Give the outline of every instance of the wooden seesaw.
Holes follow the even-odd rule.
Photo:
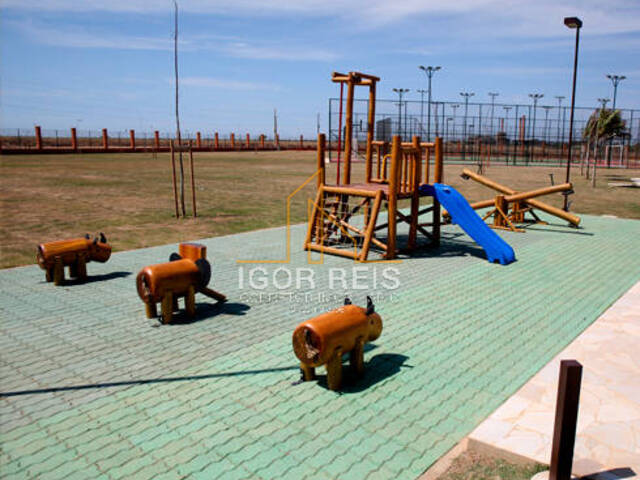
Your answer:
[[[564,220],[577,227],[581,221],[580,217],[535,199],[538,197],[559,192],[566,194],[573,193],[572,184],[566,183],[524,192],[518,192],[506,186],[500,184],[484,176],[465,168],[460,176],[464,179],[471,179],[501,193],[490,199],[474,203],[470,206],[475,209],[495,207],[484,216],[483,220],[493,215],[493,228],[505,229],[522,232],[524,230],[516,228],[514,224],[528,222],[524,214],[529,213],[533,218],[533,222],[544,223],[536,214],[534,209],[540,210]],[[448,219],[448,213],[444,210],[443,216]]]

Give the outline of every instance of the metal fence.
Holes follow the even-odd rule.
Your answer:
[[[400,135],[406,142],[417,134],[425,141],[431,141],[437,136],[442,137],[448,161],[476,161],[481,157],[489,155],[494,160],[517,164],[541,163],[558,164],[566,162],[570,113],[570,106],[548,105],[539,102],[535,105],[492,103],[432,101],[430,111],[427,101],[403,100],[376,100],[375,139],[389,141],[393,135]],[[629,161],[636,163],[640,158],[640,110],[619,109],[626,124],[625,134],[612,140],[604,148],[611,157],[611,165],[627,165]],[[366,141],[368,100],[358,99],[354,100],[353,133],[356,145],[362,148]],[[573,144],[576,161],[582,147],[582,134],[589,117],[597,108],[576,107],[574,117]],[[339,138],[340,108],[339,99],[332,97],[329,101],[329,148],[336,150]],[[342,121],[343,132],[340,138],[344,139],[344,115]]]

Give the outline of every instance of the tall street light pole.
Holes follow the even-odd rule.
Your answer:
[[[428,107],[427,112],[428,110],[427,129],[427,141],[431,141],[430,132],[431,106],[432,96],[431,81],[433,74],[442,68],[439,66],[431,66],[425,67],[421,65],[419,68],[424,71],[428,78]]]
[[[464,122],[463,129],[464,129],[463,134],[463,145],[464,147],[462,153],[462,158],[464,161],[466,152],[467,134],[467,124],[468,106],[468,102],[470,97],[474,96],[474,92],[461,92],[460,95],[464,98],[465,102]]]
[[[544,140],[547,145],[550,142],[548,141],[549,133],[548,122],[549,110],[553,108],[554,107],[546,105],[541,107],[545,110],[545,114],[544,135]]]
[[[570,183],[570,170],[572,155],[573,127],[575,104],[575,97],[577,72],[579,45],[579,34],[583,23],[578,17],[564,17],[564,24],[569,28],[576,29],[576,37],[574,53],[574,63],[573,74],[572,91],[571,106],[569,130],[568,150],[567,159],[566,176],[565,183]],[[568,212],[568,196],[565,194],[563,209]]]
[[[602,110],[606,109],[606,104],[611,100],[607,98],[597,98],[598,102],[601,103],[602,106],[601,107]]]
[[[499,95],[499,93],[495,92],[489,92],[488,94],[491,98],[491,110],[490,131],[490,135],[493,136],[494,134],[494,111],[495,97]]]
[[[421,94],[420,124],[421,124],[421,135],[424,125],[424,94],[428,92],[428,90],[420,89],[415,90]]]
[[[402,97],[404,93],[409,92],[409,89],[399,88],[393,88],[393,91],[397,93],[399,95],[398,112],[398,134],[402,137],[403,137],[402,130]]]
[[[605,76],[611,80],[614,88],[613,99],[612,110],[616,110],[617,89],[619,82],[627,78],[623,75],[613,75],[609,74]],[[607,158],[607,167],[610,167],[611,161],[611,152],[612,138],[609,141],[609,146]]]

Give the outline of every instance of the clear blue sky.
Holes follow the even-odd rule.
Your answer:
[[[554,95],[564,95],[569,99],[575,32],[563,26],[564,16],[580,16],[582,22],[577,105],[594,106],[598,97],[612,97],[612,89],[606,73],[627,75],[619,87],[617,105],[622,108],[640,108],[640,0],[529,1],[465,0],[448,1],[330,0],[183,0],[179,2],[181,105],[181,119],[184,130],[271,133],[273,108],[278,108],[281,136],[315,135],[316,114],[321,113],[322,129],[326,131],[327,99],[338,94],[337,86],[330,82],[331,71],[359,70],[381,76],[379,98],[393,98],[393,86],[412,89],[407,98],[420,98],[415,89],[426,88],[426,78],[417,65],[441,65],[443,69],[434,76],[433,97],[440,100],[458,100],[462,90],[475,92],[474,100],[489,100],[488,91],[500,92],[497,102],[529,103],[528,92],[545,93],[543,104],[555,104]],[[126,129],[169,131],[173,129],[173,5],[170,1],[134,0],[0,0],[1,128],[41,126],[45,128]]]

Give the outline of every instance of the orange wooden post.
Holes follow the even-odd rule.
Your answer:
[[[435,142],[435,154],[434,177],[434,183],[442,183],[444,179],[444,173],[443,144],[442,137],[436,137]],[[435,198],[433,200],[433,224],[432,228],[433,244],[435,246],[440,246],[441,224],[441,206],[439,201]]]
[[[108,149],[108,132],[106,128],[103,128],[102,131],[102,145],[105,150]]]
[[[78,149],[77,134],[76,129],[77,128],[73,127],[71,129],[71,147],[73,150],[77,150]]]
[[[369,90],[368,115],[367,120],[367,140],[365,156],[365,173],[366,183],[370,183],[372,172],[372,165],[373,147],[372,143],[374,138],[375,110],[376,88],[376,82],[372,78]]]
[[[234,149],[235,149],[235,137],[234,133],[231,133],[230,136],[231,148]]]
[[[246,149],[249,149],[250,147],[250,134],[248,133],[246,133]]]
[[[525,135],[526,121],[526,117],[524,114],[520,119],[520,130],[519,134],[520,148],[520,154],[524,156],[524,151],[525,147],[524,143]]]
[[[263,134],[261,135],[260,136],[260,148],[263,149],[265,148],[265,135]]]
[[[435,154],[434,177],[434,183],[442,183],[444,175],[443,172],[443,158],[442,137],[436,137],[435,142]]]
[[[158,149],[160,148],[160,143],[159,132],[160,131],[156,130],[154,132],[154,140],[155,148]]]
[[[352,138],[353,134],[353,106],[354,98],[355,80],[353,77],[352,73],[349,73],[349,77],[347,93],[347,100],[345,120],[345,132],[344,155],[344,169],[343,184],[348,185],[350,184],[351,172]]]
[[[413,250],[416,246],[420,198],[419,188],[421,181],[420,177],[422,172],[421,164],[422,154],[419,136],[414,136],[412,140],[412,146],[418,152],[410,154],[410,160],[408,166],[411,170],[409,177],[410,181],[409,187],[412,193],[411,202],[411,209],[410,226],[408,242],[408,248]]]
[[[196,146],[197,148],[201,148],[202,147],[201,138],[201,134],[198,130],[198,132],[196,132]]]
[[[214,135],[214,147],[217,151],[219,148],[219,136],[218,132],[215,132]]]
[[[41,150],[43,147],[42,143],[41,128],[40,126],[35,126],[36,149]]]
[[[326,139],[325,134],[318,134],[317,155],[317,169],[318,173],[317,182],[317,188],[319,189],[320,187],[325,185],[325,153]]]
[[[131,149],[135,149],[135,131],[134,129],[130,129],[130,147]]]

